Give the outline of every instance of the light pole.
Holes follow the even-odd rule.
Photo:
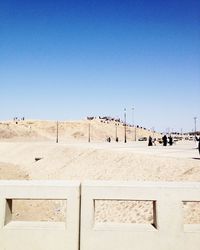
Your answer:
[[[57,120],[57,124],[56,128],[57,126],[56,133],[56,143],[58,143],[58,122]]]
[[[115,124],[115,139],[117,143],[118,141],[118,134],[117,131],[118,133],[117,129],[118,125],[119,125],[117,121]]]
[[[132,109],[132,117],[133,127],[134,141],[136,141],[136,132],[135,119],[134,120],[135,116],[134,118],[134,112],[135,110],[133,106]]]
[[[90,136],[91,138],[90,131],[90,122],[88,125],[88,140],[89,144],[91,140]]]
[[[196,136],[196,123],[197,117],[194,117],[194,133]]]
[[[134,139],[134,107],[132,107],[132,119],[133,133],[133,141]]]
[[[126,132],[126,108],[124,108],[124,143],[128,142],[127,141]]]

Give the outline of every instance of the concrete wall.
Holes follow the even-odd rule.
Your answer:
[[[0,181],[0,250],[88,250],[200,250],[200,225],[184,225],[183,216],[183,202],[188,201],[200,201],[200,183],[196,183],[138,182],[109,182],[97,181],[83,182],[80,189],[80,182],[48,181]],[[145,201],[152,201],[154,205],[154,225],[149,224],[103,223],[95,223],[95,200],[122,200]],[[40,199],[67,200],[67,208],[66,221],[62,222],[41,222],[13,221],[11,215],[9,201],[13,199]],[[80,203],[80,194],[81,196],[81,206]]]
[[[80,184],[79,182],[47,181],[0,181],[0,249],[3,250],[72,250],[78,250],[79,244],[79,218]],[[66,221],[62,222],[39,222],[13,221],[12,222],[8,199],[10,201],[13,199],[38,199],[67,200],[67,208]]]
[[[81,213],[81,250],[166,250],[200,250],[200,225],[184,225],[183,220],[183,201],[200,201],[200,183],[169,183],[131,182],[98,182],[83,182],[81,194],[82,198]],[[94,200],[122,200],[153,201],[155,205],[154,210],[155,222],[155,226],[139,224],[121,224],[105,223],[97,224],[94,219],[95,213]]]

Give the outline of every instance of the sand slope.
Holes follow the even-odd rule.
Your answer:
[[[89,125],[90,127],[90,138],[92,142],[99,141],[103,142],[109,137],[114,141],[116,137],[116,131],[120,142],[124,140],[124,128],[123,123],[119,123],[112,121],[106,121],[97,119],[90,121],[86,120],[74,121],[59,121],[58,126],[59,141],[70,142],[76,141],[80,141],[87,142],[89,135]],[[57,125],[56,121],[36,121],[27,120],[23,121],[8,121],[0,123],[0,140],[22,141],[47,140],[56,140],[57,130]],[[136,137],[139,138],[145,136],[153,135],[155,137],[162,137],[159,133],[152,134],[152,132],[146,129],[140,128],[134,128],[127,125],[127,140],[134,140],[136,131]]]

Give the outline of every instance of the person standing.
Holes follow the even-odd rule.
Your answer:
[[[165,134],[162,139],[163,141],[163,146],[167,146],[167,136]]]
[[[200,155],[200,136],[199,139],[196,135],[195,138],[197,142],[198,140],[198,149]]]
[[[173,139],[171,135],[170,135],[168,139],[169,139],[169,145],[172,146],[173,144]]]
[[[165,134],[162,138],[163,142],[163,146],[167,146],[167,136]]]
[[[152,137],[150,135],[148,141],[148,146],[152,146],[153,145],[152,141]]]

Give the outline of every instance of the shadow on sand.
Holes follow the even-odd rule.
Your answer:
[[[191,159],[200,160],[200,158],[193,158]]]

